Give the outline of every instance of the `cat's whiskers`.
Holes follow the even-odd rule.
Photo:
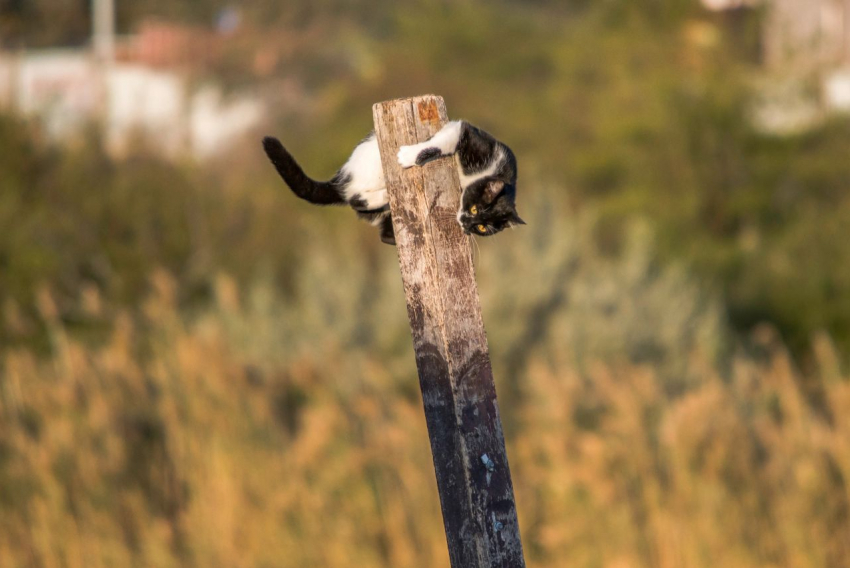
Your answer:
[[[471,235],[467,235],[468,237],[472,242],[474,246],[473,247],[474,251],[477,251],[478,256],[479,260],[481,255],[480,248],[475,238]],[[473,260],[475,263],[475,254],[473,254]]]

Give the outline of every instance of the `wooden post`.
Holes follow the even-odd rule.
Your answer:
[[[401,170],[396,155],[399,147],[425,141],[448,121],[443,98],[430,95],[379,103],[373,106],[373,116],[389,197],[406,300],[451,563],[454,568],[524,567],[524,562],[510,474],[474,274],[470,244],[456,221],[461,186],[452,158],[439,159],[425,166]]]

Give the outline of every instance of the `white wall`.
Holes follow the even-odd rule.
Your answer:
[[[105,123],[106,139],[111,150],[119,154],[124,152],[135,135],[152,142],[167,155],[176,155],[187,151],[187,123],[188,109],[186,81],[174,73],[164,72],[133,65],[116,65],[107,72],[107,111]]]
[[[22,56],[16,62],[12,88],[13,106],[24,115],[39,115],[43,120],[48,133],[55,137],[64,137],[79,129],[86,122],[96,117],[102,102],[102,84],[93,62],[86,54],[69,50],[50,50]]]
[[[103,124],[108,148],[117,155],[126,152],[133,140],[140,137],[169,157],[188,154],[198,159],[212,158],[239,142],[241,137],[261,122],[267,111],[259,97],[245,93],[224,97],[218,87],[208,85],[193,92],[185,75],[176,72],[159,70],[139,65],[121,64],[102,66],[86,50],[50,50],[0,55],[0,108],[13,109],[26,116],[35,116],[43,121],[48,134],[56,139],[67,139],[77,134],[85,124],[95,121]]]

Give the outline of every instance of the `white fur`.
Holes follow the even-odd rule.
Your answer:
[[[400,147],[397,156],[399,164],[404,168],[408,168],[416,165],[416,159],[421,151],[430,148],[438,148],[442,156],[446,156],[454,154],[460,139],[462,128],[462,121],[458,120],[448,122],[445,126],[427,141],[413,145]]]
[[[377,227],[381,225],[381,224],[389,213],[385,213],[378,216],[374,219],[370,221],[370,225]]]
[[[397,154],[398,162],[402,168],[407,168],[415,166],[416,159],[421,150],[418,143],[417,145],[405,146],[401,146]]]
[[[501,165],[505,157],[503,149],[499,146],[494,154],[492,160],[484,170],[467,175],[465,175],[457,157],[455,159],[462,188],[466,188],[478,180],[495,174]]]
[[[397,155],[399,164],[405,169],[416,165],[416,159],[420,152],[429,148],[439,148],[443,156],[455,154],[462,130],[462,121],[450,121],[428,141],[413,145],[400,147]],[[494,155],[492,160],[485,169],[471,174],[465,175],[456,156],[455,162],[462,188],[466,188],[478,180],[496,173],[505,157],[503,149],[499,147]]]
[[[450,155],[454,153],[459,142],[462,129],[462,121],[458,120],[448,122],[445,126],[430,139],[425,143],[419,145],[426,147],[438,147],[441,151],[441,155]]]
[[[345,197],[347,201],[357,196],[364,201],[368,209],[378,209],[388,204],[388,199],[378,145],[375,135],[372,134],[355,148],[347,162],[341,168],[342,173],[349,176],[351,180],[345,188]],[[452,155],[456,151],[462,127],[462,121],[451,121],[428,141],[414,145],[400,147],[397,155],[399,163],[403,168],[415,166],[416,158],[423,149],[438,147],[443,155]],[[491,161],[484,170],[468,175],[464,174],[456,156],[455,161],[462,188],[466,188],[479,179],[492,175],[497,171],[505,157],[503,149],[499,148]]]
[[[341,171],[351,177],[351,182],[345,187],[345,198],[348,200],[355,196],[359,196],[366,204],[369,209],[377,209],[386,205],[388,201],[378,144],[374,133],[357,146],[346,163],[342,166]]]

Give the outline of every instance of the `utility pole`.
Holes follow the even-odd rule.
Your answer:
[[[92,12],[92,44],[95,56],[99,63],[109,66],[114,62],[115,54],[115,17],[114,0],[92,0],[91,10]]]

